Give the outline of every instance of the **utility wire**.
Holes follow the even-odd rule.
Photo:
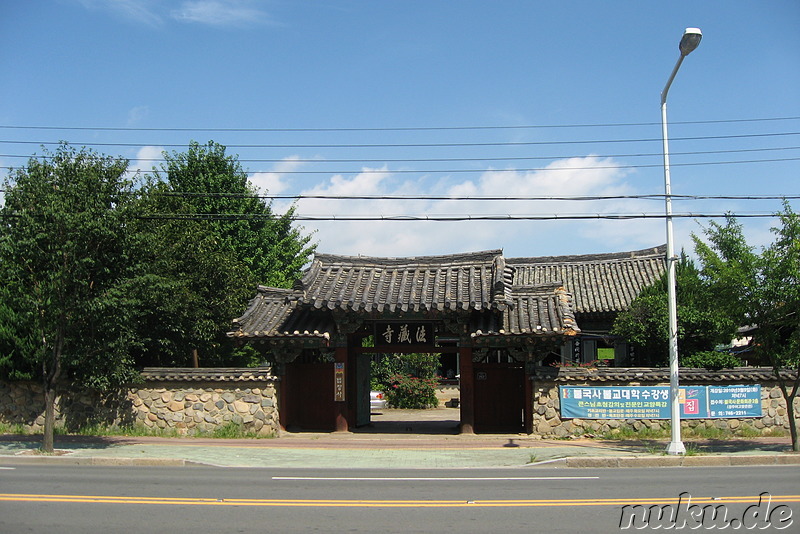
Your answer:
[[[510,214],[500,215],[496,214],[476,215],[438,215],[432,214],[410,215],[302,215],[296,214],[291,217],[292,221],[337,222],[374,222],[378,221],[395,222],[454,222],[477,221],[542,221],[565,220],[628,220],[665,219],[665,213],[632,213],[628,214],[612,213],[585,214],[548,214],[514,215]],[[245,221],[278,220],[284,216],[273,214],[153,214],[149,215],[132,216],[131,219],[161,221]],[[682,218],[705,219],[734,217],[739,218],[773,218],[777,216],[774,212],[749,212],[747,213],[672,213],[672,218]],[[0,218],[12,219],[22,217],[18,214],[0,213]]]
[[[357,221],[361,222],[376,221],[409,222],[416,221],[445,222],[481,221],[560,220],[616,220],[661,219],[665,218],[665,214],[642,213],[634,214],[604,214],[598,213],[594,214],[504,215],[434,215],[430,214],[420,215],[304,215],[296,214],[292,216],[292,220],[301,221]],[[179,220],[202,221],[235,220],[273,220],[281,217],[277,215],[217,214],[201,215],[154,214],[146,216],[137,216],[136,219],[149,220]],[[758,212],[745,213],[672,213],[673,218],[726,218],[732,216],[738,218],[771,218],[776,217],[776,213]]]
[[[339,159],[323,158],[282,158],[278,159],[246,158],[236,158],[239,163],[282,163],[286,162],[297,163],[405,163],[428,162],[477,162],[500,161],[551,160],[582,158],[586,158],[588,154],[574,154],[570,155],[534,156],[500,157],[423,158]],[[800,146],[718,150],[696,151],[684,151],[670,152],[670,156],[695,155],[732,154],[758,152],[766,152],[792,150],[799,150]],[[662,157],[663,152],[652,152],[650,153],[609,154],[591,154],[590,157],[598,159],[619,158]],[[168,161],[163,158],[136,158],[135,162],[148,162],[157,163]],[[31,155],[11,154],[0,154],[3,158],[31,159]],[[35,158],[52,159],[57,156],[41,155]],[[254,172],[280,172],[278,171],[250,171]]]
[[[376,127],[282,128],[224,128],[202,127],[197,128],[159,127],[99,127],[28,125],[0,125],[0,129],[33,130],[94,131],[147,132],[304,132],[371,132],[394,131],[427,131],[494,130],[547,129],[576,128],[592,128],[654,126],[661,124],[656,122],[644,122],[642,123],[610,123],[551,125],[489,125],[438,127]],[[733,119],[688,121],[671,121],[671,124],[725,124],[759,122],[787,121],[800,119],[798,116],[782,117]]]
[[[640,138],[638,139],[611,139],[552,141],[489,142],[427,143],[390,143],[336,144],[244,144],[224,145],[228,148],[268,148],[283,149],[322,148],[436,148],[459,147],[533,146],[620,143],[662,142],[662,138]],[[772,133],[678,137],[670,138],[670,141],[686,141],[757,138],[792,136],[800,135],[800,132],[774,132]],[[91,143],[79,142],[70,144],[85,146],[99,146],[132,147],[155,146],[141,143],[125,143],[97,142]],[[0,143],[13,144],[57,145],[61,142],[42,142],[22,140],[0,140]],[[179,143],[157,143],[158,146],[168,147],[189,148],[191,144]]]
[[[399,201],[407,200],[420,201],[525,201],[566,201],[570,202],[589,201],[630,200],[645,200],[664,201],[666,194],[611,195],[542,196],[481,196],[407,195],[343,195],[321,194],[261,194],[218,192],[156,191],[150,191],[146,193],[138,191],[131,191],[126,194],[137,196],[155,196],[193,198],[252,198],[274,200],[301,200],[305,199],[324,200],[376,200]],[[677,201],[710,200],[735,200],[754,201],[777,200],[800,200],[800,194],[768,195],[687,195],[671,194],[670,198]],[[4,193],[8,190],[0,189],[0,193]]]
[[[603,165],[579,167],[550,167],[516,168],[460,169],[371,169],[367,168],[346,170],[294,170],[276,171],[272,170],[256,171],[250,171],[250,173],[299,174],[337,174],[341,175],[348,174],[448,174],[475,173],[497,173],[574,171],[580,170],[631,169],[638,169],[664,167],[660,162],[655,164],[627,165]],[[800,161],[800,157],[794,158],[780,158],[749,160],[721,161],[685,163],[672,163],[671,167],[686,167],[716,165],[726,165]],[[0,166],[0,169],[12,170],[12,166]]]

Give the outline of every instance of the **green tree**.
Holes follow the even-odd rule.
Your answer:
[[[252,277],[243,264],[236,259],[231,251],[220,248],[216,236],[207,232],[203,223],[195,221],[154,220],[146,219],[135,221],[137,245],[140,260],[144,265],[142,273],[130,283],[130,293],[137,296],[136,319],[134,324],[140,344],[136,357],[138,366],[185,366],[199,363],[199,354],[203,354],[203,366],[247,365],[251,362],[246,351],[236,351],[224,334],[230,324],[230,318],[240,314],[243,304],[252,294]]]
[[[676,269],[678,316],[679,359],[691,362],[694,355],[711,351],[719,344],[730,342],[739,324],[726,312],[713,304],[714,296],[704,285],[698,268],[683,254]],[[666,365],[668,358],[668,315],[666,277],[664,276],[658,283],[643,289],[628,309],[617,317],[612,332],[639,347],[647,361],[642,363],[654,365]]]
[[[261,199],[235,156],[227,155],[225,146],[209,141],[205,146],[193,141],[186,152],[164,153],[165,162],[154,174],[157,181],[166,185],[166,189],[158,192],[163,196],[169,194],[181,196],[186,210],[194,215],[207,218],[207,228],[219,236],[220,246],[232,250],[247,267],[258,283],[275,287],[290,287],[297,280],[315,248],[309,235],[302,235],[302,229],[294,225],[294,206],[280,216],[272,211],[271,204]]]
[[[140,360],[144,365],[180,366],[188,363],[208,365],[246,365],[256,361],[257,356],[250,346],[238,350],[224,337],[232,318],[239,315],[257,284],[289,288],[298,277],[314,249],[310,238],[293,225],[294,208],[281,215],[273,213],[270,204],[263,201],[249,182],[236,157],[227,155],[225,147],[213,142],[203,145],[192,142],[187,152],[164,153],[165,163],[151,175],[140,199],[141,211],[148,215],[136,225],[140,247],[148,266],[147,279],[136,291],[143,304],[140,321],[143,350]]]
[[[128,254],[126,227],[131,205],[132,182],[126,178],[127,160],[100,155],[85,149],[79,151],[62,143],[54,153],[45,152],[40,158],[31,158],[26,167],[9,174],[4,181],[5,203],[0,212],[0,270],[5,286],[0,295],[0,346],[11,351],[4,355],[2,372],[8,378],[40,378],[44,389],[45,415],[43,449],[52,453],[56,398],[62,379],[78,381],[89,387],[104,389],[129,381],[134,375],[130,349],[136,342],[129,327],[132,305],[125,288],[136,262]]]
[[[776,237],[773,243],[758,254],[746,243],[741,226],[734,217],[728,217],[724,226],[713,222],[704,231],[708,243],[703,242],[698,236],[693,236],[702,267],[702,273],[717,299],[717,305],[725,308],[744,325],[755,325],[754,349],[760,358],[770,362],[786,403],[793,450],[800,451],[794,405],[800,383],[800,215],[794,213],[788,203],[784,201],[784,212],[777,214],[782,226],[771,229]],[[794,379],[785,374],[785,370],[793,371]]]

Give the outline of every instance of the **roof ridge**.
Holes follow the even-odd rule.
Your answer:
[[[631,251],[592,254],[553,256],[525,257],[507,258],[506,262],[513,265],[518,264],[544,264],[583,263],[602,262],[626,260],[636,260],[661,257],[666,253],[666,245],[660,245],[655,247]]]
[[[395,265],[434,264],[438,264],[452,262],[473,262],[480,259],[484,261],[491,261],[497,256],[502,256],[503,252],[502,249],[441,255],[398,257],[360,256],[354,256],[330,254],[316,254],[313,260],[322,263],[342,263],[358,265],[363,264],[377,264],[391,266]]]

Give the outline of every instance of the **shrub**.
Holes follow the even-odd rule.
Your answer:
[[[680,357],[680,363],[683,367],[696,368],[703,368],[711,370],[717,370],[742,366],[742,362],[739,357],[729,353],[714,351],[704,351],[695,353],[685,357]]]
[[[436,396],[436,387],[439,381],[434,378],[421,378],[405,374],[396,374],[391,377],[392,386],[386,390],[387,398],[389,405],[396,408],[411,409],[422,409],[434,407],[438,405],[438,400]]]

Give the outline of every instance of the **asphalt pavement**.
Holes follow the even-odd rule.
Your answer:
[[[554,466],[573,467],[657,467],[680,466],[800,465],[800,454],[792,453],[790,438],[737,438],[722,440],[684,440],[688,453],[684,456],[669,456],[664,453],[666,440],[617,440],[583,439],[550,440],[524,434],[457,434],[458,410],[430,410],[424,413],[399,410],[386,410],[373,415],[371,425],[351,432],[332,433],[284,432],[275,438],[245,439],[130,437],[56,436],[56,455],[40,454],[41,436],[0,435],[0,465],[19,463],[48,463],[96,465],[207,465],[231,467],[353,468],[482,468]]]

